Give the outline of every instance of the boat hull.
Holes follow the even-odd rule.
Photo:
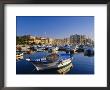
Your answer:
[[[71,59],[70,58],[59,62],[57,61],[56,61],[52,63],[45,64],[39,63],[33,61],[29,61],[37,68],[35,69],[40,70],[53,69],[58,69],[66,66],[70,64],[71,63]]]

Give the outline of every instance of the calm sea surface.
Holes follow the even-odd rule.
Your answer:
[[[94,74],[94,56],[90,57],[82,55],[84,54],[82,53],[77,53],[73,55],[73,58],[72,63],[73,67],[72,67],[65,73],[68,74]],[[25,60],[26,58],[31,57],[33,59],[40,58],[44,57],[48,55],[48,52],[38,52],[36,53],[30,54],[26,54],[24,55],[24,59],[19,61],[16,61],[16,74],[57,74],[59,73],[55,70],[51,70],[37,71],[35,67],[29,62]],[[66,53],[64,52],[60,52],[58,53],[62,56],[66,55]]]

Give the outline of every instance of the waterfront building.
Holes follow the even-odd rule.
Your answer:
[[[49,42],[48,38],[41,38],[41,44],[49,45],[47,44],[49,43],[48,40]]]
[[[80,35],[76,34],[75,35],[71,35],[70,38],[70,44],[76,44],[74,45],[79,44],[80,44]]]
[[[76,35],[71,35],[70,38],[70,44],[75,44],[73,45],[80,44],[84,45],[89,44],[93,44],[94,43],[92,39],[91,38],[87,38],[85,35],[81,35],[75,34]]]
[[[31,43],[35,43],[36,37],[32,36],[30,36],[28,41],[31,45]]]
[[[64,40],[62,39],[54,39],[54,45],[60,46],[58,45],[64,45]]]
[[[86,43],[86,36],[84,35],[80,35],[80,44],[81,44],[85,45]]]
[[[41,43],[41,39],[38,37],[36,37],[35,40],[35,44],[37,44]]]
[[[26,41],[30,44],[40,44],[38,43],[43,44],[48,44],[48,38],[39,37],[28,35],[28,41]]]
[[[48,38],[48,43],[49,45],[53,45],[54,43],[54,39],[50,38]]]
[[[64,38],[64,45],[69,45],[70,43],[70,38]]]
[[[94,41],[90,38],[88,37],[86,40],[87,44],[89,44],[94,45]]]

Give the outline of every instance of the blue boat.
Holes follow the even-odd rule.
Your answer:
[[[36,68],[38,70],[52,69],[58,69],[68,65],[71,63],[73,58],[72,57],[71,58],[69,54],[65,54],[63,57],[55,53],[51,53],[53,54],[49,54],[47,57],[39,59],[29,59],[31,58],[25,59],[28,61],[32,63]]]

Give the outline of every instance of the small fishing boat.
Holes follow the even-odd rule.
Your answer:
[[[68,65],[72,62],[72,57],[71,59],[70,55],[66,56],[65,58],[61,58],[61,56],[55,53],[53,53],[44,58],[38,59],[33,60],[29,58],[27,59],[26,60],[32,63],[36,68],[38,70],[52,69],[58,69]]]
[[[92,47],[88,47],[84,49],[84,56],[94,56],[94,48]]]
[[[23,58],[23,52],[19,51],[16,51],[16,60],[24,59]]]

